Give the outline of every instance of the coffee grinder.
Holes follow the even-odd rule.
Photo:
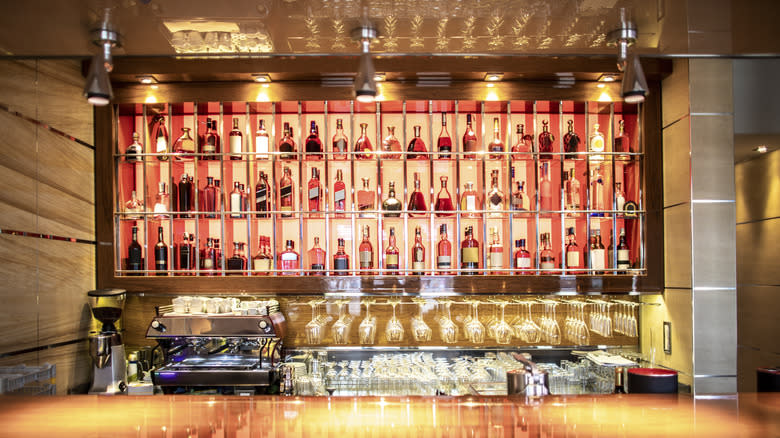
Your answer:
[[[93,383],[89,391],[90,394],[121,394],[126,392],[127,384],[125,352],[120,333],[114,324],[121,316],[126,297],[126,291],[122,289],[99,289],[88,292],[89,302],[93,316],[103,325],[99,332],[91,332],[89,336],[89,344],[90,352],[94,365]]]

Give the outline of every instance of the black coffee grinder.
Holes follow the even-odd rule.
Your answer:
[[[126,297],[126,291],[122,289],[99,289],[88,292],[89,302],[93,316],[103,324],[99,332],[91,332],[89,336],[90,352],[94,365],[93,383],[89,391],[90,394],[122,394],[126,392],[127,384],[125,352],[120,333],[114,324],[118,321],[121,316]]]

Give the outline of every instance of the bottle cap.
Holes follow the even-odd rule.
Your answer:
[[[520,246],[525,246],[526,244],[526,239],[519,239]]]
[[[343,238],[339,238],[338,241],[338,245],[340,246],[344,246],[345,244],[345,240]]]
[[[569,227],[567,231],[568,231],[568,234],[573,235],[575,234],[575,228],[573,227]]]
[[[447,232],[447,226],[446,224],[442,224],[440,227],[440,233],[442,234]]]
[[[286,246],[288,246],[292,248],[294,247],[294,241],[292,240],[286,240]]]

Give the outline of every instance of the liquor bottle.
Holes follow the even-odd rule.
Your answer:
[[[490,273],[500,275],[504,273],[499,270],[504,268],[503,261],[503,246],[501,242],[497,227],[491,227],[490,233],[491,235],[491,242],[488,248],[488,268],[494,271]]]
[[[192,262],[192,246],[189,240],[190,236],[188,232],[183,232],[182,239],[178,246],[178,257],[176,257],[177,264],[176,269],[182,271],[190,271],[193,269]],[[189,275],[189,272],[182,272],[177,275]]]
[[[218,258],[217,252],[214,246],[214,238],[207,238],[206,246],[201,254],[200,261],[201,259],[201,269],[206,271],[207,275],[213,275],[213,270],[217,268],[217,256]]]
[[[358,191],[357,196],[358,210],[361,212],[359,217],[364,218],[369,218],[374,217],[373,213],[364,213],[364,211],[370,211],[375,210],[376,193],[369,189],[370,178],[361,178],[363,185],[362,189]]]
[[[540,210],[545,211],[550,211],[554,209],[552,184],[549,175],[549,163],[545,162],[541,166],[541,180],[539,189],[540,205]]]
[[[356,159],[368,159],[372,158],[373,147],[369,138],[367,134],[368,123],[360,123],[361,132],[360,136],[357,140],[355,145]]]
[[[318,212],[322,210],[322,188],[319,177],[319,169],[313,166],[312,170],[312,174],[311,178],[308,183],[308,207],[310,212]]]
[[[150,129],[151,134],[151,138],[155,146],[155,152],[157,155],[157,159],[161,161],[167,161],[169,158],[170,149],[169,138],[166,125],[165,127],[165,117],[162,115],[157,115],[152,120],[152,125]]]
[[[234,187],[230,194],[230,212],[231,210],[230,218],[240,218],[241,216],[240,212],[241,210],[242,193],[240,189],[240,182],[234,182]]]
[[[608,240],[609,244],[605,253],[607,261],[605,267],[607,269],[611,269],[615,267],[614,262],[614,250],[613,246],[614,238],[613,229],[610,228],[610,236]]]
[[[195,148],[195,142],[191,135],[191,129],[186,127],[182,129],[182,134],[175,140],[173,148],[173,152],[177,160],[186,159],[190,159],[194,156]]]
[[[242,271],[246,269],[246,261],[241,252],[241,246],[239,242],[233,242],[233,255],[227,259],[226,265],[228,271]],[[243,275],[243,272],[231,272],[226,275]]]
[[[604,216],[603,210],[605,210],[604,181],[600,166],[591,169],[591,202],[590,209],[597,211],[590,214],[592,216],[596,216],[600,217]]]
[[[194,181],[194,176],[189,176],[188,182],[188,186],[190,190],[189,198],[190,200],[188,211],[197,211],[198,207],[197,203],[198,199],[198,195],[200,191]]]
[[[230,160],[242,160],[243,144],[243,135],[239,128],[239,118],[232,118],[232,129],[229,134],[229,146]]]
[[[207,126],[206,134],[204,136],[204,142],[201,151],[204,155],[202,160],[217,160],[220,152],[220,138],[216,128],[216,120],[213,120],[208,117],[206,122]]]
[[[461,212],[466,212],[464,217],[475,218],[481,216],[475,212],[481,208],[481,203],[478,195],[473,186],[473,183],[467,182],[464,186],[464,191],[460,199],[460,208]]]
[[[214,183],[216,194],[215,211],[222,212],[225,205],[224,198],[224,194],[221,188],[220,180],[214,179]]]
[[[623,273],[625,273],[626,270],[631,269],[630,250],[626,242],[626,236],[625,229],[621,228],[619,236],[619,243],[617,249],[617,269]]]
[[[223,254],[220,247],[220,240],[218,239],[213,239],[214,248],[215,256],[216,261],[215,266],[216,269],[222,269],[224,268],[223,263]]]
[[[333,191],[334,195],[334,211],[339,212],[345,212],[346,189],[345,184],[343,181],[343,176],[342,169],[337,169],[336,178]],[[337,213],[337,217],[342,217],[344,213]]]
[[[500,153],[504,153],[504,144],[501,140],[500,135],[500,118],[494,118],[493,127],[494,138],[487,147],[490,152]],[[502,159],[504,155],[496,154],[491,154],[489,159]]]
[[[527,211],[529,206],[527,196],[524,191],[524,181],[517,181],[517,188],[512,194],[511,202],[511,206],[512,210],[519,211]]]
[[[573,270],[582,269],[579,249],[576,240],[575,231],[575,227],[568,227],[567,242],[565,249],[565,257],[566,269]],[[576,274],[580,272],[575,271],[570,273]]]
[[[589,263],[589,269],[594,270],[590,272],[595,275],[599,275],[604,273],[606,261],[605,254],[605,249],[601,240],[600,229],[591,230],[591,240],[588,259]]]
[[[217,189],[214,184],[214,177],[207,177],[207,184],[203,190],[203,204],[202,211],[207,212],[216,212]],[[209,218],[215,218],[218,216],[214,214],[207,214],[206,217]]]
[[[281,217],[291,217],[293,216],[292,212],[294,208],[293,189],[293,182],[290,168],[286,166],[283,169],[283,175],[279,183],[280,190],[279,191],[279,208],[282,212]]]
[[[474,153],[478,152],[479,147],[477,142],[477,138],[472,126],[472,115],[467,113],[466,125],[466,129],[463,136],[462,146],[465,153],[465,159],[473,159],[477,156]]]
[[[540,270],[551,270],[555,269],[555,257],[553,252],[551,248],[551,242],[550,233],[543,233],[541,237],[541,241],[543,248],[540,254]]]
[[[168,218],[169,206],[169,195],[167,192],[167,186],[165,182],[158,182],[158,192],[153,210],[154,214],[154,218],[161,219]]]
[[[270,239],[264,236],[259,236],[258,252],[253,258],[253,270],[259,275],[269,275],[269,272],[272,268],[272,257],[270,257],[267,251],[267,243]]]
[[[190,211],[190,207],[192,203],[191,197],[192,191],[191,183],[189,181],[189,177],[187,173],[183,173],[180,181],[178,184],[178,212],[186,212]],[[191,216],[186,214],[181,214],[178,216],[186,218]]]
[[[614,140],[614,152],[629,153],[633,151],[630,148],[630,141],[629,137],[625,134],[625,125],[624,120],[619,120],[619,127],[618,134]]]
[[[624,209],[626,200],[622,190],[622,184],[619,182],[615,182],[615,200],[617,215],[622,216],[622,212]]]
[[[143,201],[137,198],[136,190],[131,191],[131,198],[125,203],[125,207],[124,211],[127,219],[139,219],[143,216],[141,214],[144,210],[144,206]]]
[[[255,153],[256,159],[268,159],[269,157],[268,152],[270,152],[270,140],[268,132],[265,127],[265,123],[263,119],[260,119],[258,123],[258,128],[255,133]]]
[[[576,153],[578,152],[579,145],[581,141],[578,135],[574,132],[573,127],[573,120],[567,120],[567,132],[563,138],[563,142],[564,152],[569,153],[565,155],[565,159],[576,159],[577,157]]]
[[[334,254],[334,267],[335,275],[350,275],[349,270],[349,255],[346,254],[345,249],[345,240],[342,238],[337,239],[338,247],[336,254]]]
[[[411,259],[413,272],[413,275],[425,275],[425,249],[422,243],[421,229],[418,225],[415,229],[415,241],[412,247],[411,252]]]
[[[504,202],[505,197],[503,192],[499,189],[499,171],[495,168],[491,173],[491,188],[487,195],[488,205],[488,210],[495,211],[501,211],[505,209]],[[495,217],[500,217],[502,213],[492,213],[488,216]]]
[[[414,175],[414,190],[410,195],[407,210],[409,210],[409,216],[424,216],[424,213],[411,213],[412,211],[419,212],[423,212],[427,211],[427,204],[424,196],[420,188],[420,184],[419,173],[415,172]]]
[[[138,241],[138,227],[133,225],[131,233],[132,237],[128,247],[127,270],[140,271],[144,269],[143,264],[142,248]],[[139,274],[129,274],[132,275],[141,275]]]
[[[575,169],[571,168],[567,174],[567,179],[565,183],[566,203],[566,208],[570,210],[579,210],[582,206],[580,190],[580,183],[576,177]]]
[[[244,212],[249,211],[251,207],[250,206],[249,200],[251,194],[249,189],[245,188],[245,187],[244,183],[240,184],[239,188],[241,192],[241,211]]]
[[[448,275],[452,273],[450,270],[452,266],[451,259],[452,261],[452,248],[451,243],[448,239],[447,230],[447,225],[443,223],[440,227],[440,239],[437,245],[437,263],[436,267],[439,271],[438,274],[443,275]]]
[[[438,137],[437,142],[437,149],[439,153],[439,159],[450,159],[452,150],[452,141],[449,133],[447,129],[446,112],[441,113],[442,124],[442,128]]]
[[[441,176],[440,179],[441,187],[436,199],[435,207],[436,215],[440,217],[452,216],[455,209],[455,206],[451,196],[447,188],[447,184],[448,176]]]
[[[407,157],[409,159],[427,159],[427,150],[426,146],[424,142],[420,137],[421,133],[421,126],[415,125],[413,128],[414,136],[408,146],[407,151],[408,152]]]
[[[132,132],[132,142],[126,149],[124,157],[126,162],[131,163],[141,162],[144,161],[142,154],[143,154],[143,146],[139,141],[140,135],[136,132]]]
[[[523,154],[528,154],[533,152],[532,147],[533,137],[524,133],[524,124],[518,124],[516,130],[516,135],[517,139],[516,143],[512,146],[511,151],[513,154],[513,158],[517,160],[527,159],[532,158]]]
[[[539,136],[538,140],[540,156],[539,158],[542,160],[551,160],[552,158],[554,136],[549,132],[548,127],[548,121],[544,120],[543,122],[543,132]]]
[[[362,271],[373,269],[373,248],[370,239],[370,229],[368,225],[364,225],[362,229],[362,240],[358,248],[359,256],[359,269]],[[372,275],[372,272],[363,272],[363,274]]]
[[[158,229],[158,241],[155,245],[154,253],[155,255],[155,268],[158,276],[163,276],[167,275],[168,265],[168,248],[164,241],[163,232],[163,228],[161,225]]]
[[[281,275],[295,275],[300,268],[300,256],[294,249],[294,240],[286,240],[286,249],[279,254],[279,264],[282,271]]]
[[[465,230],[465,237],[461,244],[461,269],[472,270],[479,269],[479,260],[480,256],[479,243],[473,236],[473,226],[468,226]],[[475,271],[465,271],[461,274],[468,275],[476,275],[479,273]]]
[[[267,176],[264,171],[260,171],[259,174],[255,189],[255,212],[264,212],[270,210],[269,199],[268,197],[269,187]],[[269,214],[256,214],[256,218],[267,218]]]
[[[388,135],[384,139],[382,143],[382,148],[385,158],[390,159],[399,159],[401,155],[402,149],[401,145],[399,141],[395,136],[394,132],[395,126],[388,126]]]
[[[387,217],[400,217],[400,212],[403,208],[401,201],[396,198],[395,185],[396,184],[392,181],[389,182],[388,198],[383,201],[382,205],[382,209],[385,211],[384,216]]]
[[[310,126],[310,133],[306,140],[305,147],[306,155],[307,159],[313,159],[318,160],[322,158],[323,147],[320,139],[317,125],[315,121],[311,121]]]
[[[278,150],[281,152],[280,159],[287,160],[291,160],[296,158],[296,153],[295,144],[294,140],[292,136],[292,129],[289,123],[285,122],[283,126],[283,135],[279,142]]]
[[[604,156],[599,154],[605,152],[605,140],[603,134],[599,130],[599,124],[595,123],[593,131],[589,139],[589,151],[592,155],[591,156],[591,160],[603,160]]]
[[[517,269],[521,270],[519,274],[530,274],[530,270],[532,267],[532,262],[530,254],[526,248],[526,239],[519,239],[515,241],[514,266]]]
[[[342,160],[346,159],[346,154],[348,150],[348,140],[344,133],[342,119],[336,119],[336,131],[332,139],[332,151],[334,154],[334,159],[338,160]]]
[[[388,269],[387,275],[397,275],[399,267],[399,251],[396,245],[395,227],[390,227],[389,230],[388,245],[385,251],[385,269]]]
[[[320,247],[319,242],[319,237],[314,237],[314,243],[312,248],[308,251],[308,255],[310,266],[310,275],[324,275],[325,264],[326,260],[326,252]]]

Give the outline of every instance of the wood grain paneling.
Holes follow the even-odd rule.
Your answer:
[[[37,198],[35,187],[37,183],[34,179],[24,175],[15,170],[0,163],[0,180],[3,184],[0,193],[0,228],[33,231],[37,230],[36,204]]]
[[[37,72],[37,62],[33,60],[4,60],[0,62],[0,103],[6,106],[12,111],[19,112],[35,119],[37,112],[36,80]]]
[[[76,343],[8,357],[0,359],[0,366],[7,366],[23,364],[29,366],[36,366],[53,363],[56,367],[55,383],[58,396],[74,393],[82,393],[86,391],[91,383],[92,363],[88,351],[88,344],[86,340]]]
[[[37,286],[38,248],[41,240],[24,237],[7,235],[3,234],[0,238],[0,294],[4,302],[0,313],[0,332],[4,334],[0,340],[0,353],[10,352],[37,346],[37,323],[38,317],[37,294]]]

